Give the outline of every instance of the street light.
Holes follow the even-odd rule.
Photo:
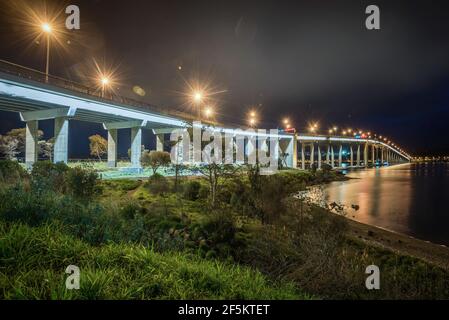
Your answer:
[[[43,23],[41,26],[42,31],[46,34],[47,43],[46,54],[46,82],[48,83],[49,70],[49,66],[50,48],[50,36],[52,32],[52,28],[50,24],[48,23]]]
[[[104,98],[105,91],[105,87],[110,83],[110,81],[108,77],[103,77],[101,78],[102,92],[102,98]]]
[[[200,91],[194,91],[192,95],[192,97],[193,101],[196,106],[198,114],[198,120],[201,121],[201,109],[200,105],[203,100],[204,96],[202,92]]]
[[[250,126],[252,127],[257,123],[256,116],[257,115],[255,111],[253,110],[249,112],[249,119],[248,121]]]
[[[207,107],[204,112],[207,118],[211,117],[213,113],[213,108],[211,107]]]

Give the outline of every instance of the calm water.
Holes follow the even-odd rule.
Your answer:
[[[348,208],[348,215],[358,221],[392,230],[437,243],[449,245],[449,163],[428,164],[407,164],[390,167],[349,172],[347,176],[358,179],[341,182],[334,182],[325,187],[320,195],[327,203],[335,201],[349,207],[353,204],[360,205],[358,212]]]

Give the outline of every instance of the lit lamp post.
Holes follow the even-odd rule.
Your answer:
[[[316,132],[318,128],[318,124],[316,123],[309,125],[309,132],[313,133],[317,133]]]
[[[49,70],[49,66],[50,48],[50,36],[52,32],[52,28],[50,24],[46,23],[43,23],[41,26],[42,30],[46,35],[47,44],[46,53],[46,82],[48,83]]]
[[[211,107],[207,107],[204,112],[206,117],[209,118],[213,115],[214,111],[213,113],[213,108]]]
[[[249,114],[250,117],[248,121],[250,126],[250,127],[254,127],[256,124],[257,123],[256,118],[256,113],[255,111],[251,111]]]
[[[198,92],[194,92],[193,96],[193,100],[195,103],[197,108],[198,116],[198,120],[201,121],[201,110],[200,105],[203,99],[203,94],[201,92],[197,91]]]
[[[102,77],[101,79],[101,83],[102,87],[101,94],[102,98],[104,98],[105,92],[105,88],[109,83],[110,82],[108,78],[106,77]]]

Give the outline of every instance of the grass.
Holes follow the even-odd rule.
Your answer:
[[[447,299],[449,295],[449,271],[441,249],[435,252],[443,263],[437,265],[414,254],[429,249],[431,244],[416,243],[412,246],[402,238],[392,237],[385,232],[355,226],[346,219],[307,202],[291,197],[292,190],[304,190],[307,186],[344,178],[335,172],[317,171],[282,170],[276,176],[262,177],[263,191],[249,175],[243,174],[225,180],[219,187],[218,206],[212,207],[208,201],[208,186],[204,179],[196,177],[182,178],[178,191],[174,191],[174,178],[101,180],[95,182],[96,195],[82,199],[70,193],[72,180],[62,181],[60,175],[45,177],[45,172],[58,173],[54,170],[40,170],[41,175],[19,172],[14,175],[14,167],[5,162],[0,187],[0,291],[4,299],[304,299],[312,297],[335,299]],[[70,263],[81,267],[81,291],[65,290],[65,269]],[[381,291],[368,291],[365,287],[365,268],[371,264],[379,265],[381,272]],[[62,187],[45,188],[49,182],[60,183]]]
[[[65,234],[56,227],[47,225],[34,228],[18,224],[7,225],[3,222],[0,226],[0,294],[2,299],[306,299],[311,297],[299,293],[292,283],[273,285],[261,273],[245,267],[229,265],[218,261],[202,259],[194,255],[177,252],[157,253],[150,249],[142,246],[127,244],[112,244],[95,247]],[[80,282],[80,290],[66,290],[65,285],[65,268],[71,264],[76,265],[81,269]]]

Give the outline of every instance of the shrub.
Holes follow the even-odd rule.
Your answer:
[[[31,172],[31,176],[32,188],[36,191],[41,192],[45,192],[51,190],[58,192],[64,193],[67,189],[65,177],[66,173],[71,169],[67,165],[62,162],[55,164],[49,161],[39,161],[34,164]]]
[[[5,184],[16,183],[27,176],[27,172],[23,168],[17,161],[7,160],[0,160],[0,183]]]
[[[170,187],[169,182],[167,178],[161,175],[156,173],[156,174],[152,175],[149,180],[148,183],[148,188],[153,194],[162,195],[166,194],[170,191]]]
[[[68,191],[76,198],[91,199],[94,195],[98,194],[99,189],[97,188],[97,184],[98,176],[96,172],[92,170],[79,167],[76,167],[68,170],[66,179]]]
[[[183,187],[183,195],[185,199],[194,201],[198,199],[201,186],[201,184],[199,181],[193,180],[192,181],[188,181]]]

